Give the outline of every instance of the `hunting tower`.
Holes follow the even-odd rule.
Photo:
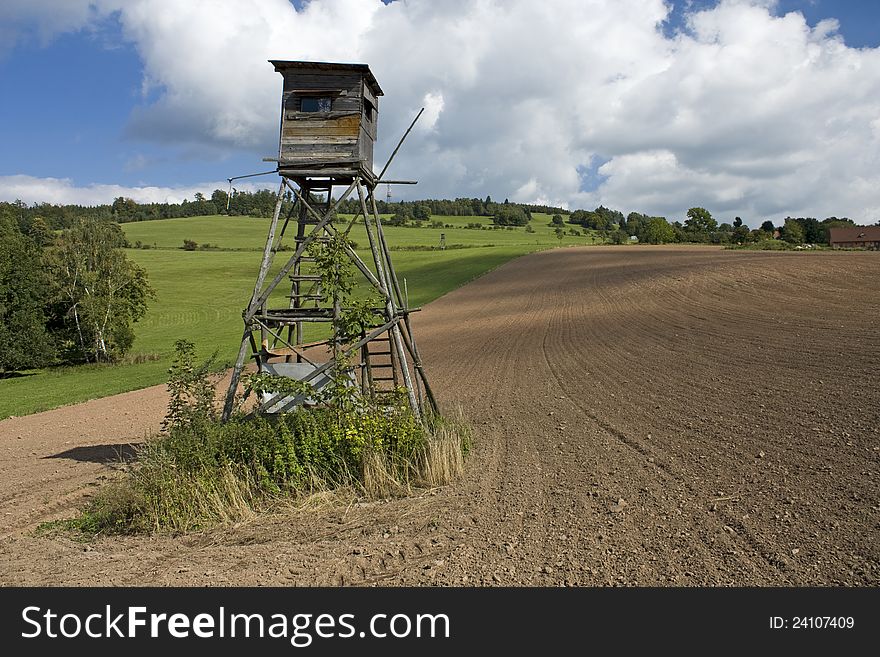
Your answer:
[[[388,163],[378,177],[373,171],[373,148],[377,135],[378,97],[384,95],[368,65],[274,60],[270,62],[283,77],[280,136],[277,172],[282,178],[252,298],[243,313],[244,331],[223,411],[224,420],[232,414],[241,374],[248,357],[254,360],[258,371],[308,382],[318,391],[336,374],[379,403],[403,389],[414,413],[420,418],[426,404],[438,410],[421,363],[408,316],[419,308],[410,308],[393,266],[374,196]],[[318,271],[316,253],[329,244],[343,251],[380,299],[359,336],[341,336],[339,329],[347,310],[324,289],[327,272]],[[306,394],[262,393],[254,413],[278,413],[315,402]],[[363,260],[348,239],[352,227],[363,223],[370,256]],[[337,206],[355,193],[357,213],[344,221],[336,215]],[[324,340],[306,342],[318,332],[309,330],[330,325],[332,334]],[[279,268],[272,267],[276,253],[293,252]],[[281,297],[275,291],[287,279],[289,294]],[[345,189],[334,199],[334,187]],[[277,271],[267,284],[271,269]]]

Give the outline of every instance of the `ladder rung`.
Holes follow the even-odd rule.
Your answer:
[[[323,278],[318,274],[291,274],[289,276],[290,280],[295,281],[319,281]]]
[[[373,382],[374,381],[394,381],[396,377],[372,377]]]
[[[390,351],[371,351],[367,353],[371,356],[377,356],[390,355],[393,353]]]

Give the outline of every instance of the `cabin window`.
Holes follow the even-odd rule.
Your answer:
[[[312,96],[302,97],[301,106],[301,112],[329,112],[331,109],[331,101],[330,97]]]
[[[364,98],[364,115],[367,121],[372,122],[374,119],[374,107],[372,103]]]

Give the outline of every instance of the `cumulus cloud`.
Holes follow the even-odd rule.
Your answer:
[[[228,181],[207,182],[178,187],[143,186],[131,187],[109,184],[92,184],[78,187],[70,178],[42,178],[24,175],[0,176],[0,199],[20,200],[28,204],[38,203],[92,205],[112,203],[115,198],[121,197],[130,198],[140,203],[178,203],[186,199],[193,200],[196,193],[200,192],[208,198],[215,189],[228,190]],[[266,186],[255,183],[236,183],[235,188],[240,191],[253,191]]]
[[[280,79],[266,59],[303,59],[368,62],[386,93],[381,103],[377,169],[421,106],[427,110],[388,174],[422,181],[416,190],[401,190],[419,196],[492,196],[581,207],[608,206],[681,218],[688,207],[701,204],[723,218],[739,214],[752,225],[788,214],[824,217],[833,214],[874,222],[880,217],[880,49],[847,48],[834,19],[810,27],[799,12],[777,16],[769,0],[722,0],[710,8],[686,11],[686,27],[671,35],[663,31],[671,6],[663,0],[447,0],[409,0],[385,5],[379,0],[311,0],[298,11],[288,0],[103,0],[62,2],[12,2],[28,9],[31,23],[43,14],[45,34],[77,28],[113,11],[143,60],[145,99],[132,115],[129,131],[154,141],[211,143],[269,156],[276,148]],[[69,8],[53,18],[38,7]],[[601,161],[588,186],[582,173]]]

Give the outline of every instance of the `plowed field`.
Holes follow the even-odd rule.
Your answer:
[[[112,475],[117,450],[159,427],[166,395],[160,387],[0,422],[0,584],[364,585],[880,585],[880,254],[730,252],[707,248],[563,248],[523,257],[430,304],[416,319],[417,338],[441,403],[460,406],[475,428],[476,442],[462,482],[408,499],[283,510],[235,525],[188,536],[102,538],[88,544],[33,531],[40,521],[71,514],[103,476]]]

